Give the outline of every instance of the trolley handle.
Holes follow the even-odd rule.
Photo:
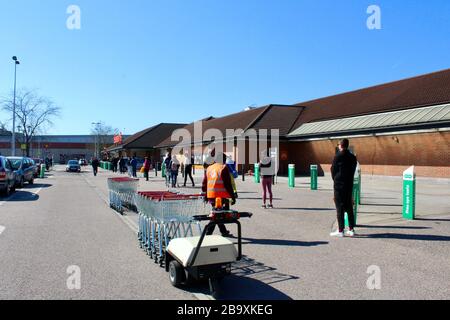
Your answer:
[[[226,213],[236,214],[236,216],[232,219],[247,218],[251,218],[253,215],[253,213],[245,212],[225,211],[213,211],[213,213],[218,214],[228,214]],[[213,216],[212,218],[211,215],[197,215],[192,217],[194,221],[208,221],[213,220]]]

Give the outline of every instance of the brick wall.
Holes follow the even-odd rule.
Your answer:
[[[401,176],[403,171],[411,165],[415,165],[418,176],[450,178],[450,132],[429,133],[368,137],[350,139],[350,144],[357,156],[364,174]],[[309,164],[320,164],[322,172],[329,172],[334,155],[338,140],[322,140],[324,141],[301,142],[291,143],[284,148],[288,154],[290,162],[297,164],[297,170],[299,174],[309,174]]]

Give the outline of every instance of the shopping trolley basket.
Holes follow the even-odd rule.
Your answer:
[[[139,230],[138,237],[140,242],[141,248],[145,249],[150,256],[157,263],[163,264],[165,260],[164,253],[166,248],[171,240],[175,238],[188,237],[193,236],[197,229],[200,235],[202,231],[199,221],[194,219],[195,216],[209,213],[210,209],[203,200],[203,196],[198,194],[192,195],[180,194],[164,191],[162,192],[139,192],[135,194],[135,202],[139,215]]]
[[[106,181],[108,182],[109,196],[110,207],[123,214],[125,208],[135,211],[136,209],[134,203],[134,196],[137,191],[139,180],[127,177],[122,177],[118,178],[110,178]]]

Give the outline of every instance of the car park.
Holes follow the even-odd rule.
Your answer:
[[[34,161],[32,159],[25,157],[8,157],[8,158],[15,173],[15,185],[20,188],[23,188],[25,181],[32,185],[34,182],[34,176],[36,168]]]
[[[69,160],[66,166],[66,172],[81,172],[81,167],[78,161],[76,160]]]
[[[0,192],[6,194],[4,195],[8,196],[13,192],[15,191],[15,174],[11,164],[9,160],[5,157],[0,156]]]

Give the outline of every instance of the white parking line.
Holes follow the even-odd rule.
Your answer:
[[[6,228],[6,227],[0,225],[0,235],[3,233]]]

